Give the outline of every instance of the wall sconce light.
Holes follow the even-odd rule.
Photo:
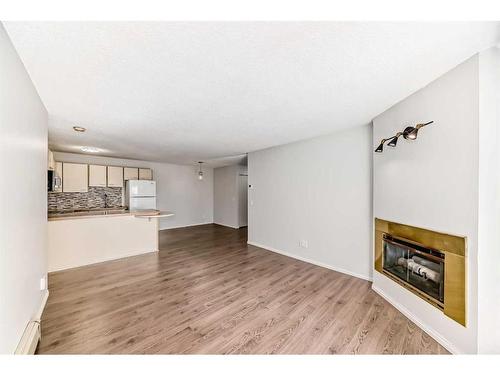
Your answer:
[[[398,139],[402,134],[403,136],[403,132],[398,132],[391,140],[387,145],[388,146],[392,147],[396,147]]]
[[[403,132],[403,136],[405,139],[414,140],[417,138],[418,132],[419,129],[432,123],[434,122],[432,121],[422,124],[418,124],[414,127],[407,127]]]
[[[379,153],[383,152],[383,147],[384,143],[388,140],[386,139],[382,139],[380,144],[379,145],[375,150],[375,152]]]
[[[408,140],[417,140],[418,130],[423,127],[433,123],[433,121],[429,121],[431,122],[417,124],[415,127],[409,126],[404,129],[403,132],[399,132],[395,135],[389,138],[382,139],[380,144],[375,150],[375,152],[379,153],[383,152],[383,146],[385,142],[389,141],[388,146],[392,147],[396,147],[398,139],[401,135]]]

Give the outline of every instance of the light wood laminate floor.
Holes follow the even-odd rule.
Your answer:
[[[446,353],[445,349],[373,291],[369,282],[287,257],[246,244],[246,229],[237,230],[214,225],[160,231],[160,252],[152,253],[49,274],[50,295],[42,319],[42,340],[37,352],[44,353],[198,353],[260,353],[300,354],[373,353]]]

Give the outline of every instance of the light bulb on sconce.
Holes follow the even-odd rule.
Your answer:
[[[430,121],[430,122],[418,124],[414,127],[409,126],[408,128],[407,126],[403,132],[403,136],[404,138],[409,140],[413,140],[417,139],[418,131],[421,128],[428,125],[433,123],[433,121]]]

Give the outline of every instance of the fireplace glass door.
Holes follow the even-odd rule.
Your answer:
[[[429,296],[443,303],[444,301],[444,254],[436,250],[430,249],[402,240],[393,238],[389,236],[384,236],[383,243],[383,268],[385,271],[416,288]]]

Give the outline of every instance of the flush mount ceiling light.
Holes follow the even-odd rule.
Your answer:
[[[73,126],[73,130],[77,132],[85,132],[86,130],[86,128],[79,126]]]
[[[405,128],[403,132],[399,132],[393,136],[388,138],[382,139],[380,144],[374,151],[378,153],[383,153],[383,146],[385,142],[389,141],[388,146],[395,148],[398,140],[401,135],[408,140],[417,140],[418,130],[423,127],[433,123],[433,121],[425,123],[420,123],[414,126],[409,126]]]
[[[83,146],[85,147],[81,147],[81,151],[91,153],[96,153],[100,152],[100,149],[96,148],[97,147]]]
[[[202,161],[198,161],[199,167],[198,178],[199,180],[203,180],[203,175],[202,166],[203,162]]]

